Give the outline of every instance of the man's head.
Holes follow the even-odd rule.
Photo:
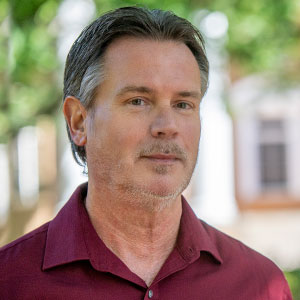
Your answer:
[[[208,62],[204,50],[203,40],[199,32],[186,20],[178,17],[171,12],[133,7],[124,7],[107,13],[96,20],[85,29],[83,31],[74,43],[70,51],[66,62],[64,84],[64,100],[68,96],[73,96],[77,98],[87,110],[92,110],[95,96],[105,76],[104,64],[106,51],[113,42],[123,37],[131,37],[156,41],[171,41],[185,44],[190,50],[196,59],[201,75],[201,91],[202,97],[206,91],[208,80]],[[73,156],[77,162],[82,165],[86,165],[86,151],[85,146],[78,145],[73,141],[68,127],[68,132],[72,147]]]

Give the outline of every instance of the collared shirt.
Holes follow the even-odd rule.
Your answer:
[[[143,280],[129,270],[123,262],[109,250],[98,236],[92,225],[84,205],[84,201],[87,190],[87,185],[81,185],[74,193],[68,202],[53,220],[30,233],[7,245],[0,250],[0,299],[31,299],[64,299],[81,300],[106,299],[130,299],[197,300],[201,299],[208,300],[287,300],[292,299],[287,283],[281,271],[268,259],[236,240],[220,232],[202,221],[198,220],[186,201],[182,199],[183,209],[178,237],[176,246],[150,286],[148,288]]]

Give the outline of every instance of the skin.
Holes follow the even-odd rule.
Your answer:
[[[106,246],[120,258],[132,272],[139,276],[149,286],[175,246],[182,211],[181,202],[181,194],[188,184],[196,163],[200,133],[200,118],[199,111],[201,96],[201,83],[199,67],[193,55],[187,46],[182,43],[171,41],[158,41],[124,37],[115,41],[108,47],[105,57],[105,77],[98,89],[92,111],[87,111],[75,97],[66,97],[64,105],[64,112],[73,141],[78,145],[86,147],[89,176],[88,194],[86,200],[86,207],[93,225]]]

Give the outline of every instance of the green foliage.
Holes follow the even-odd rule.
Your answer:
[[[46,1],[42,0],[16,0],[14,1],[5,1],[0,4],[1,17],[0,22],[1,37],[0,52],[0,80],[5,83],[0,87],[0,142],[5,142],[10,138],[16,134],[21,127],[35,123],[36,117],[40,114],[51,114],[57,110],[58,103],[60,100],[60,93],[57,80],[57,73],[59,65],[56,53],[56,38],[55,33],[51,28],[51,23],[56,14],[59,3],[59,1],[50,0]],[[7,10],[3,13],[3,8]]]
[[[32,0],[28,1],[20,0],[11,0],[11,15],[13,22],[16,26],[23,26],[28,23],[30,24],[41,6],[45,5],[45,1],[43,0]]]
[[[97,8],[97,13],[101,14],[109,10],[118,8],[120,7],[136,5],[153,9],[157,8],[165,10],[170,10],[178,15],[183,17],[187,17],[191,11],[191,8],[188,1],[176,0],[160,0],[162,1],[154,0],[135,1],[131,0],[113,0],[109,1],[105,0],[94,0]]]
[[[300,61],[300,2],[297,0],[283,0],[279,1],[267,0],[263,1],[259,0],[213,0],[206,3],[211,10],[218,10],[224,12],[227,16],[229,20],[229,27],[227,48],[230,55],[231,62],[238,68],[241,76],[254,72],[261,72],[270,71],[276,73],[282,80],[300,80],[300,75],[299,71]]]
[[[285,275],[289,284],[290,287],[293,295],[293,299],[296,300],[300,300],[300,269],[290,272],[285,272]]]

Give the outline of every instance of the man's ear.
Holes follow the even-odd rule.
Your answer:
[[[87,140],[86,131],[86,124],[85,119],[86,121],[87,112],[86,110],[78,99],[72,96],[67,96],[64,101],[63,107],[63,111],[66,121],[68,125],[71,137],[74,143],[78,146],[83,146],[85,145]]]

